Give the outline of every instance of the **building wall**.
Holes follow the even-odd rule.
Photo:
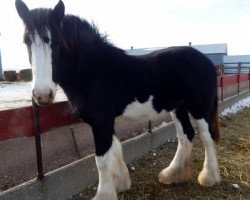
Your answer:
[[[213,63],[215,65],[219,65],[223,64],[223,56],[224,58],[225,54],[205,54]]]

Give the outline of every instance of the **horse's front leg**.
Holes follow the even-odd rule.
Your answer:
[[[131,184],[128,170],[123,160],[122,148],[121,144],[114,134],[113,136],[114,130],[114,124],[111,119],[109,123],[107,119],[101,122],[97,123],[93,123],[92,127],[93,131],[96,149],[96,163],[99,175],[99,181],[97,193],[93,200],[117,200],[117,192],[123,191],[129,189]]]

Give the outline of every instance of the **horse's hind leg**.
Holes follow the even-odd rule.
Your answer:
[[[160,182],[165,184],[178,183],[187,181],[191,178],[190,169],[190,163],[192,148],[193,145],[192,140],[194,136],[194,130],[190,122],[190,121],[187,110],[185,106],[181,106],[171,113],[172,118],[176,127],[178,141],[178,145],[176,153],[173,160],[172,161],[169,166],[161,171],[159,175],[159,180]]]
[[[204,146],[205,150],[205,159],[202,171],[201,172],[198,177],[198,181],[201,185],[208,186],[212,186],[220,182],[220,177],[217,160],[214,142],[209,131],[209,127],[208,122],[204,119],[196,119],[197,124],[201,140]]]
[[[122,148],[121,144],[117,138],[113,134],[113,124],[109,123],[99,123],[92,126],[94,137],[96,149],[96,163],[98,171],[99,176],[99,180],[97,193],[93,200],[117,200],[117,192],[123,191],[129,189],[131,184],[129,173],[127,167],[123,161]]]

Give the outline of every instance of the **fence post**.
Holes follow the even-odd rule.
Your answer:
[[[148,122],[148,131],[151,135],[152,133],[152,121],[150,119]]]
[[[37,165],[38,177],[36,177],[40,180],[43,179],[44,175],[43,168],[42,154],[41,145],[40,128],[39,111],[38,105],[36,103],[32,97],[32,103],[33,117],[34,127],[35,139],[36,151]]]
[[[223,84],[224,77],[223,79],[224,75],[224,64],[222,64],[222,68],[221,81],[221,101],[223,101],[224,97],[223,98],[224,93],[223,88],[224,87]]]
[[[237,75],[238,73],[237,79],[238,89],[237,93],[239,96],[240,90],[240,80],[241,66],[241,62],[239,62],[238,64]]]

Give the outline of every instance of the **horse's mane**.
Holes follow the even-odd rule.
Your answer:
[[[90,23],[86,20],[74,15],[66,14],[64,17],[61,28],[62,30],[57,29],[61,38],[66,46],[70,48],[79,46],[80,45],[87,45],[87,46],[91,43],[99,44],[104,45],[112,46],[112,44],[107,41],[107,37],[101,34],[100,33],[97,26],[93,23],[94,22]],[[33,36],[35,29],[40,36],[47,36],[47,29],[53,28],[57,27],[51,21],[50,16],[52,12],[52,9],[40,8],[31,10],[30,15],[31,20],[30,24],[27,24],[27,27]]]
[[[100,34],[98,29],[96,25],[92,22],[93,23],[90,23],[84,19],[74,15],[65,15],[64,18],[62,28],[62,34],[63,36],[69,44],[70,46],[74,46],[75,47],[79,45],[87,45],[87,46],[94,43],[97,44],[107,43],[106,37]]]
[[[65,49],[70,53],[71,52],[76,51],[75,55],[83,56],[81,55],[85,54],[92,63],[100,61],[103,67],[104,59],[110,61],[111,57],[114,59],[117,57],[121,58],[126,54],[125,51],[116,47],[109,41],[107,39],[106,35],[102,35],[99,31],[97,26],[93,22],[89,23],[88,21],[77,16],[71,15],[65,15],[63,21],[61,35]],[[92,59],[89,58],[92,57]]]

